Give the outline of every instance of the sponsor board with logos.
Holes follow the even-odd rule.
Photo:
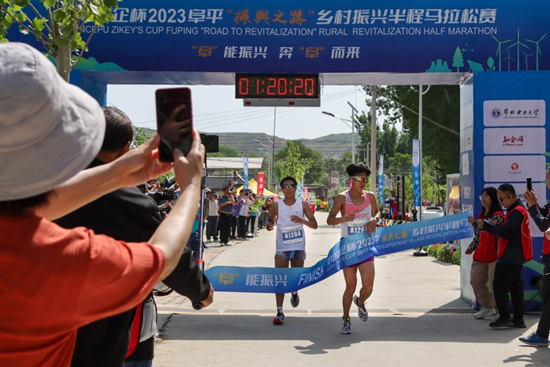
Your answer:
[[[546,122],[545,109],[545,100],[487,100],[483,102],[484,118],[484,125],[488,127],[521,126],[544,126]]]
[[[509,155],[505,156],[484,156],[484,171],[483,178],[486,183],[501,182],[513,183],[516,182],[525,182],[525,177],[531,177],[534,182],[544,181],[546,176],[544,168],[546,163],[546,157],[543,155]]]
[[[497,188],[504,183],[512,184],[516,191],[517,197],[525,204],[526,178],[531,176],[534,190],[540,205],[544,205],[550,196],[546,184],[546,167],[550,163],[549,132],[546,128],[546,105],[550,98],[550,72],[524,72],[520,71],[506,74],[486,73],[477,73],[461,87],[461,112],[468,112],[461,116],[460,158],[461,168],[460,184],[461,188],[461,208],[472,212],[475,217],[483,209],[479,198],[483,188],[491,186]],[[465,260],[463,264],[462,295],[474,306],[476,301],[469,285],[470,257],[463,252],[469,243],[462,242],[462,250]],[[536,290],[528,281],[541,273],[533,271],[534,267],[526,266],[523,271],[524,287],[527,294],[525,308],[534,310],[540,308],[538,301],[527,301],[534,299],[528,295]],[[536,261],[542,250],[542,233],[530,218],[534,257]],[[472,117],[469,111],[474,112]]]
[[[488,128],[484,129],[484,154],[544,154],[546,151],[546,129],[541,127],[530,127],[514,128],[507,127],[503,128]]]

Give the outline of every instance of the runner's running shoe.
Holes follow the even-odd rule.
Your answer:
[[[290,302],[293,308],[295,308],[299,305],[300,299],[298,293],[296,292],[297,293],[292,293],[291,297]]]
[[[349,317],[345,319],[343,319],[343,324],[341,332],[343,334],[351,334],[351,321]]]
[[[284,319],[285,317],[283,313],[282,312],[278,312],[276,316],[273,320],[273,324],[276,325],[282,325],[284,323]]]
[[[355,294],[353,301],[354,303],[358,308],[358,315],[361,320],[361,321],[366,322],[368,319],[368,313],[364,305],[359,305],[358,302],[358,298]]]

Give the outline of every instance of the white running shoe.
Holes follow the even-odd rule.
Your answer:
[[[361,321],[365,322],[367,321],[369,316],[367,311],[364,305],[359,305],[358,302],[358,297],[355,295],[353,299],[354,304],[357,306],[358,310],[358,315],[361,320]]]
[[[350,318],[346,318],[348,319],[343,319],[343,324],[341,332],[343,334],[351,334],[351,323]]]
[[[496,310],[493,308],[483,308],[474,314],[474,316],[475,318],[481,320],[487,317],[492,317],[496,315]]]

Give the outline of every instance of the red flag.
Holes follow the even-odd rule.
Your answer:
[[[257,186],[257,193],[258,195],[262,195],[265,187],[265,180],[263,171],[258,173]]]

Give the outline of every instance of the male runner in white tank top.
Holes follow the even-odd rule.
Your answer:
[[[328,225],[342,224],[341,238],[361,232],[372,234],[376,231],[377,223],[380,215],[374,193],[365,191],[367,180],[371,173],[370,169],[365,165],[352,163],[346,169],[350,179],[350,189],[338,194],[330,211],[327,220]],[[346,286],[343,296],[343,319],[342,334],[351,334],[351,325],[349,313],[352,302],[358,307],[358,314],[361,320],[365,322],[368,318],[368,313],[364,304],[372,293],[375,273],[374,256],[360,263],[343,269]],[[354,295],[357,283],[357,270],[359,270],[362,285],[358,297]],[[339,212],[341,217],[336,217]]]
[[[290,265],[292,267],[303,267],[306,256],[305,249],[305,239],[303,225],[316,230],[318,224],[307,202],[300,199],[295,198],[297,182],[293,177],[286,177],[281,181],[281,185],[285,198],[272,204],[266,229],[269,231],[273,230],[274,223],[277,221],[277,229],[275,263],[275,267],[280,268],[286,268]],[[284,299],[284,294],[276,294],[277,314],[273,320],[273,324],[280,325],[284,323],[283,303]],[[291,298],[291,303],[292,307],[297,307],[299,303],[299,297],[297,292],[293,292]]]

